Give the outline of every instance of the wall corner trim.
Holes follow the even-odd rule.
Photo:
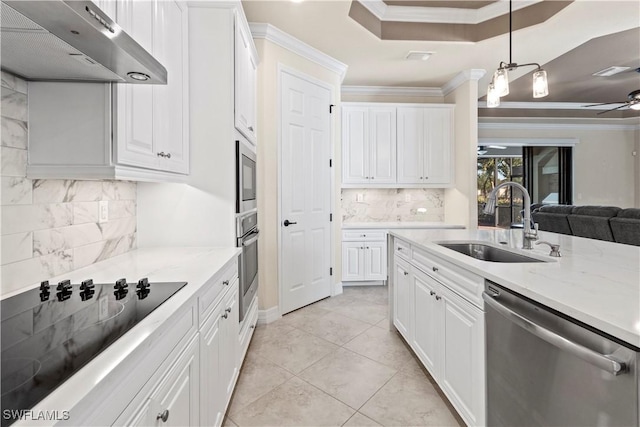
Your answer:
[[[265,39],[286,49],[306,59],[316,63],[340,75],[341,82],[344,80],[348,67],[347,65],[294,37],[289,34],[270,24],[266,23],[255,23],[251,22],[249,26],[254,39]]]
[[[357,86],[343,85],[341,88],[341,95],[362,95],[385,96],[425,97],[440,97],[444,96],[442,88],[432,87],[402,87],[380,86]]]
[[[471,69],[467,70],[464,70],[460,72],[449,81],[443,85],[442,90],[444,96],[448,95],[460,86],[465,82],[470,80],[474,80],[478,81],[486,74],[486,70],[482,69]]]
[[[275,306],[265,310],[258,310],[258,324],[265,325],[274,322],[282,317],[279,311],[279,306]]]

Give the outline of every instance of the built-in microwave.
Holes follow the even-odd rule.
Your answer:
[[[238,140],[236,142],[236,186],[237,190],[236,205],[236,213],[242,213],[256,208],[257,204],[256,195],[257,191],[256,186],[256,155],[254,151],[248,147],[242,141]]]

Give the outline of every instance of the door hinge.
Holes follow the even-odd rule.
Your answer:
[[[330,276],[334,275],[333,274],[333,268],[330,268]]]
[[[331,212],[330,214],[330,221],[331,223],[333,219],[333,215]]]
[[[329,159],[329,166],[332,167],[332,159]]]
[[[332,114],[332,108],[336,106],[334,104],[330,104],[329,109],[330,114]]]

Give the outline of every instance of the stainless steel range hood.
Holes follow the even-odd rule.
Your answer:
[[[44,81],[93,81],[150,84],[167,84],[167,72],[163,65],[144,49],[91,1],[67,1],[59,0],[29,1],[19,0],[15,1],[2,1],[0,13],[1,23],[1,51],[0,66],[4,70],[29,80]]]

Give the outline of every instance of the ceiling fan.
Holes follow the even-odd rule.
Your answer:
[[[592,107],[605,105],[618,104],[624,104],[614,108],[596,113],[598,115],[603,114],[608,112],[625,108],[636,110],[640,110],[640,90],[636,90],[629,93],[626,101],[614,102],[602,103],[586,105],[583,107]]]

